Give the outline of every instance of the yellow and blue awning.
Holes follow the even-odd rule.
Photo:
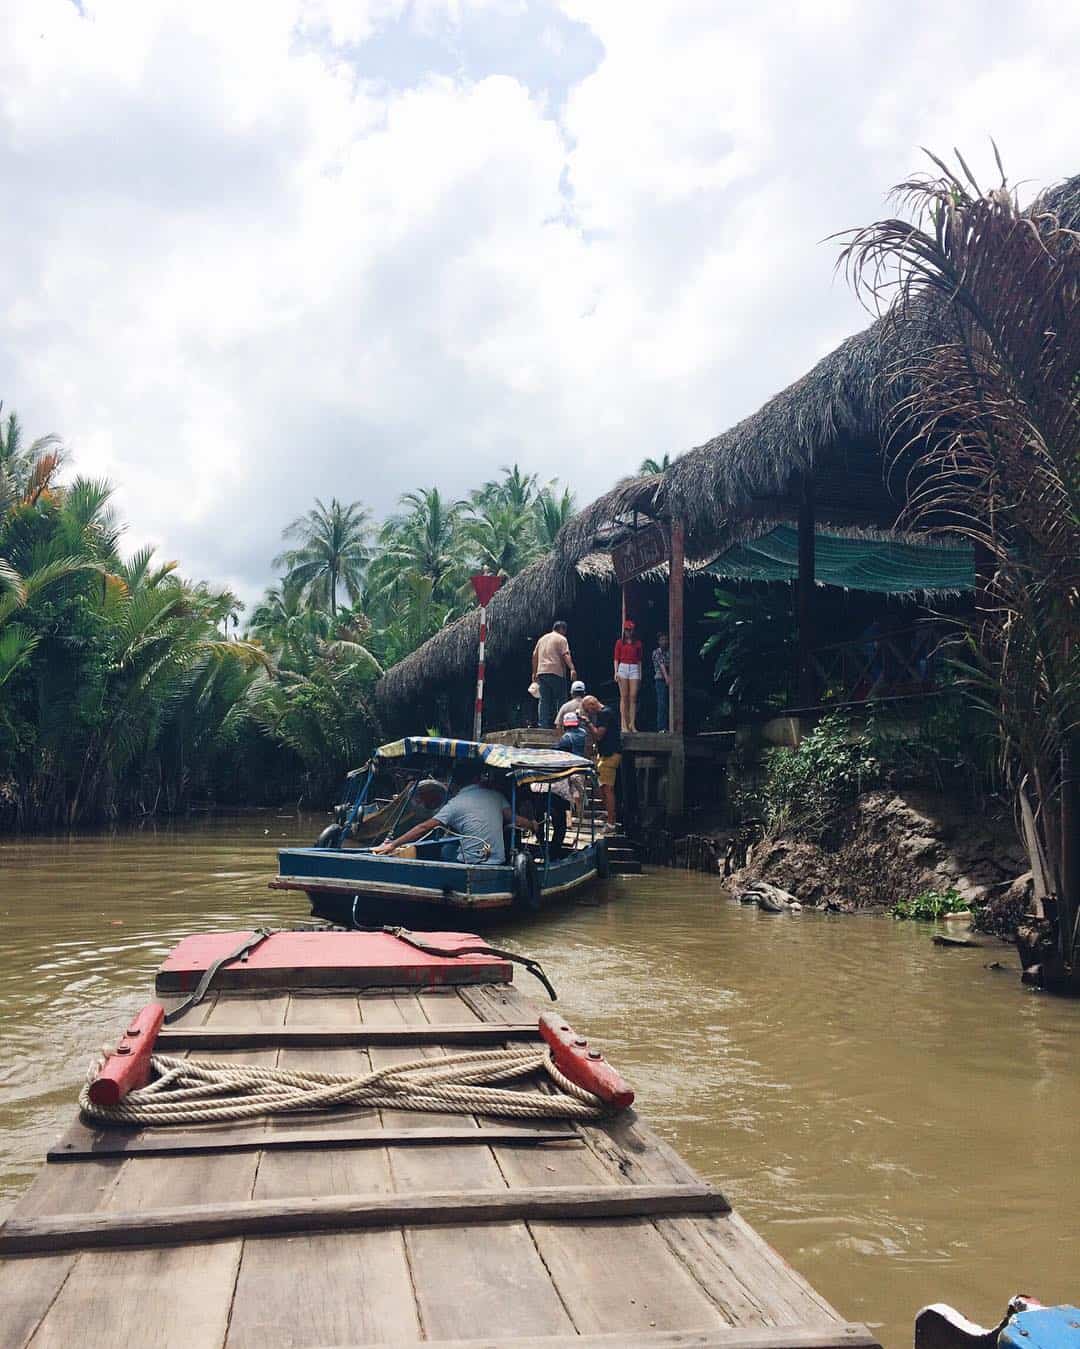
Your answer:
[[[518,747],[442,737],[421,736],[404,738],[380,747],[374,754],[375,761],[400,761],[402,767],[417,766],[432,758],[452,760],[477,760],[492,768],[510,772],[520,784],[554,781],[585,771],[593,771],[591,760],[561,750]]]

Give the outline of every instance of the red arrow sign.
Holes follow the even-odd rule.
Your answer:
[[[482,574],[471,575],[470,581],[481,607],[486,607],[503,582],[503,577],[496,575]]]

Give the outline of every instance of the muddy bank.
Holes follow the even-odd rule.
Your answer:
[[[890,908],[926,892],[955,890],[971,907],[988,906],[1001,921],[1023,908],[1023,877],[1028,863],[1011,821],[1002,816],[975,815],[949,798],[924,791],[877,792],[860,796],[835,834],[838,841],[831,847],[785,838],[763,840],[751,848],[745,865],[729,879],[734,889],[762,880],[794,894],[803,904],[852,911],[865,908]]]

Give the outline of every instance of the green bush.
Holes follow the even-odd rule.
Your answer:
[[[896,918],[929,921],[935,921],[947,914],[965,911],[969,908],[969,904],[954,887],[950,887],[944,891],[934,890],[923,891],[912,899],[898,901],[893,907],[892,912]]]
[[[823,719],[795,750],[778,749],[768,752],[761,796],[768,833],[775,835],[788,834],[816,841],[823,839],[835,825],[842,811],[859,793],[875,783],[881,771],[866,733],[852,731],[841,715],[834,715]]]

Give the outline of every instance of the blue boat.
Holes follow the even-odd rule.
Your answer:
[[[348,775],[344,802],[336,808],[336,819],[312,847],[280,849],[278,874],[270,887],[307,893],[314,915],[345,927],[367,927],[398,919],[445,928],[450,918],[468,915],[468,926],[514,911],[528,913],[571,896],[610,874],[606,841],[597,835],[591,813],[578,812],[576,828],[566,833],[570,846],[556,844],[556,820],[572,793],[587,801],[596,778],[592,761],[565,751],[507,746],[429,736],[405,738],[380,747],[367,764]],[[456,766],[466,762],[480,766],[487,783],[503,793],[513,822],[506,828],[504,865],[445,859],[446,844],[458,837],[438,826],[418,842],[390,853],[376,850],[388,839],[398,837],[413,822],[425,818],[417,794],[453,790]],[[523,814],[535,820],[536,841],[527,839],[514,821]],[[391,795],[376,796],[378,786],[392,783]]]

